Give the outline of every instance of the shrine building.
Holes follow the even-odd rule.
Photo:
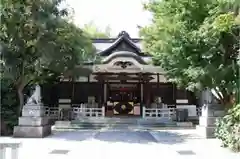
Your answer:
[[[123,31],[115,38],[93,39],[93,43],[96,48],[96,56],[100,59],[99,62],[87,62],[84,67],[89,70],[90,74],[73,79],[65,77],[57,84],[53,86],[44,86],[42,91],[44,104],[49,106],[49,108],[68,109],[72,109],[73,119],[77,119],[83,117],[121,117],[164,118],[170,118],[172,114],[172,110],[176,108],[184,108],[188,109],[188,117],[197,117],[197,100],[194,93],[185,89],[178,89],[175,84],[168,81],[165,75],[166,73],[161,67],[152,65],[152,57],[147,53],[143,52],[141,39],[137,38],[131,38],[127,32]]]

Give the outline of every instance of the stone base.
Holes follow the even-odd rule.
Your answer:
[[[49,119],[49,125],[54,125],[56,120],[58,119]]]
[[[13,137],[30,138],[42,138],[47,136],[51,134],[51,127],[50,125],[46,125],[44,126],[34,126],[36,127],[30,126],[15,126],[14,129]]]
[[[22,110],[22,116],[29,116],[36,117],[40,117],[45,115],[45,107],[40,104],[36,104],[38,105],[24,105],[23,109]]]
[[[193,127],[193,123],[191,122],[178,122],[175,124],[179,127]]]
[[[204,138],[215,138],[214,131],[215,133],[215,127],[213,126],[209,127],[211,126],[205,127],[207,126],[203,126],[197,125],[196,128],[198,135],[199,135]]]
[[[70,126],[71,125],[71,121],[55,121],[55,125],[57,125],[58,127],[58,125],[62,126],[63,125]]]
[[[216,125],[217,118],[218,119],[222,117],[208,117],[200,116],[199,119],[199,125],[208,127],[209,125],[211,127]]]
[[[54,128],[58,129],[56,128],[66,128],[71,127],[71,121],[56,121],[54,127]]]
[[[42,125],[41,126],[45,125],[49,125],[49,117],[30,117],[26,116],[28,117],[19,117],[18,125],[23,126],[38,126]]]

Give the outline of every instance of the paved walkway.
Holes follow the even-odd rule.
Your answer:
[[[87,131],[61,132],[43,139],[24,139],[0,138],[1,142],[6,141],[22,142],[22,147],[20,148],[19,159],[79,159],[83,158],[92,159],[106,159],[139,158],[137,159],[146,158],[155,158],[178,159],[214,159],[212,158],[221,159],[240,159],[240,154],[233,153],[226,149],[220,147],[219,141],[214,139],[208,140],[199,138],[195,133],[195,130],[173,130],[151,131],[137,131],[123,130],[119,131],[107,130],[101,131]]]

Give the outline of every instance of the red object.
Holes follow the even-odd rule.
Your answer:
[[[120,88],[120,91],[127,91],[129,89],[127,88]]]

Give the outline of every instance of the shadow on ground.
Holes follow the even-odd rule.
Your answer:
[[[158,143],[171,145],[181,143],[187,141],[185,140],[194,139],[200,139],[201,137],[196,134],[192,133],[183,133],[171,131],[151,131],[152,136],[154,136],[154,137],[158,142]]]
[[[54,139],[62,139],[66,140],[79,141],[89,140],[93,138],[93,136],[97,133],[93,131],[63,131],[61,132],[57,132],[47,137],[47,138]]]
[[[58,132],[55,134],[48,137],[48,138],[55,139],[62,139],[72,141],[78,141],[95,140],[114,143],[120,142],[123,143],[129,143],[148,144],[155,143],[170,144],[170,145],[179,143],[183,142],[188,138],[189,138],[190,134],[184,135],[180,134],[176,132],[162,131],[146,131],[126,130],[121,130],[117,131],[111,130],[107,130],[103,131],[78,131],[62,132]]]

